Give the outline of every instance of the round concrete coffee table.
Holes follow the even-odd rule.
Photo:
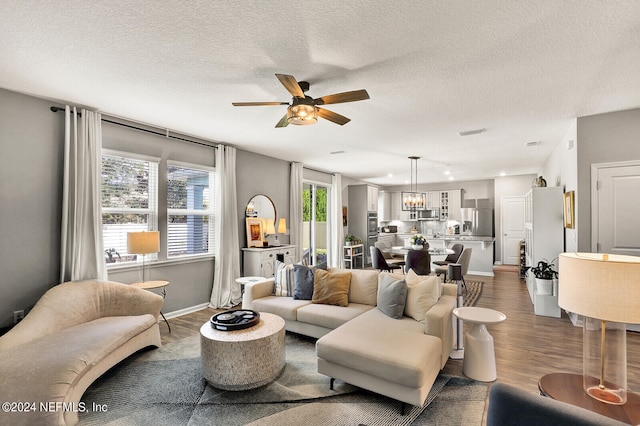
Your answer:
[[[464,322],[471,324],[471,328],[464,334],[464,349],[463,372],[466,376],[479,381],[490,382],[496,380],[497,376],[496,368],[494,344],[493,338],[488,332],[486,328],[486,324],[495,324],[506,320],[506,315],[498,311],[490,309],[478,307],[461,307],[453,310],[453,314]]]
[[[217,388],[227,390],[246,390],[262,386],[274,380],[280,373],[285,365],[285,322],[281,317],[267,313],[260,313],[260,322],[252,327],[240,330],[228,331],[222,331],[213,329],[208,321],[200,328],[201,342],[201,359],[204,376],[208,383]]]

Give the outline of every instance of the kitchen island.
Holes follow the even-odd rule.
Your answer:
[[[456,236],[446,235],[448,236],[436,237],[427,236],[426,238],[430,245],[436,247],[449,248],[458,243],[463,244],[465,248],[471,248],[472,252],[470,260],[468,274],[486,276],[494,276],[493,268],[494,260],[494,237],[468,236]]]

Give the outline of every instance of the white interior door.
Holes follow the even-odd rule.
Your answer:
[[[525,239],[525,229],[524,225],[525,215],[525,196],[515,196],[511,197],[501,197],[502,248],[502,263],[506,265],[520,265],[520,250],[519,252],[520,241]]]
[[[640,162],[629,162],[592,165],[592,251],[602,253],[619,254],[640,256],[640,203],[637,198],[640,193]]]

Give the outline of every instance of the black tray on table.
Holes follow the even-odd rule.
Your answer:
[[[211,327],[217,330],[226,331],[238,330],[248,328],[254,326],[260,321],[260,315],[257,311],[241,309],[243,310],[236,310],[226,311],[213,315],[210,320]]]

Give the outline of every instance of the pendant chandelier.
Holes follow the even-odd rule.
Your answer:
[[[402,209],[404,211],[410,211],[423,210],[426,206],[426,194],[418,192],[417,187],[417,161],[421,158],[416,156],[410,156],[409,158],[411,162],[410,177],[410,192],[402,192],[402,202],[403,200]]]

